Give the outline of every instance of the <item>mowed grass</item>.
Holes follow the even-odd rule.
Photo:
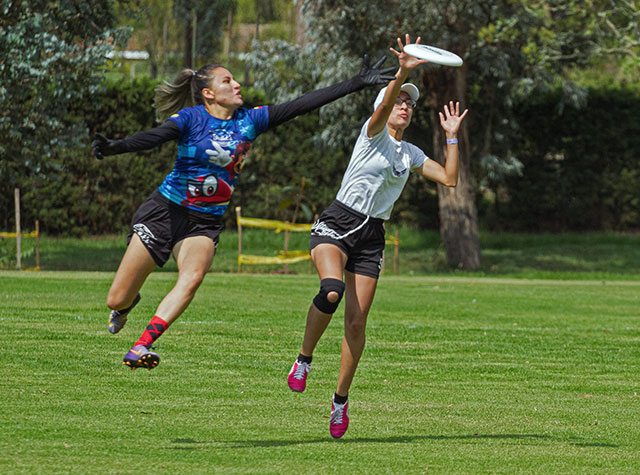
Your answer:
[[[306,393],[291,393],[285,378],[300,348],[306,310],[318,287],[317,277],[304,275],[209,274],[188,310],[159,340],[160,365],[152,371],[132,371],[121,365],[122,357],[146,325],[160,299],[174,283],[175,273],[153,273],[142,290],[143,298],[120,335],[107,334],[104,299],[114,273],[82,272],[0,273],[0,472],[7,473],[484,473],[637,473],[640,459],[640,281],[579,281],[410,276],[382,277],[369,319],[367,346],[350,394],[351,427],[342,440],[332,440],[328,432],[330,398],[335,388],[343,328],[339,310],[315,352]]]

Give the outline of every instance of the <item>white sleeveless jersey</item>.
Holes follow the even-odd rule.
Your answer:
[[[336,198],[340,202],[361,213],[372,217],[388,220],[395,202],[400,195],[408,179],[410,169],[421,167],[428,158],[421,149],[405,141],[398,141],[390,136],[386,124],[382,131],[373,137],[369,138],[366,133],[370,118],[363,126],[357,140],[349,163]]]

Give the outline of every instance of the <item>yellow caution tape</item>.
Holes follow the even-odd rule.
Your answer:
[[[280,254],[275,256],[261,256],[241,254],[238,255],[238,263],[241,264],[287,264],[305,261],[310,259],[311,257],[308,251],[287,251],[289,252],[280,251]]]
[[[17,235],[17,233],[1,232],[0,233],[0,237],[5,238],[15,238]],[[36,237],[38,236],[38,232],[34,231],[30,233],[21,233],[22,237]]]
[[[394,236],[387,236],[385,240],[385,244],[391,244],[398,245],[400,244],[400,240],[395,238]]]
[[[238,224],[243,226],[270,229],[274,229],[276,233],[286,230],[294,232],[309,232],[313,224],[311,223],[305,223],[295,224],[282,221],[254,218],[240,217],[238,220]]]

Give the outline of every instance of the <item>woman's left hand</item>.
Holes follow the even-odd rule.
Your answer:
[[[450,101],[449,105],[444,104],[444,114],[439,111],[440,123],[441,125],[447,135],[455,136],[457,133],[462,121],[468,112],[467,108],[460,116],[460,103],[456,102],[454,107],[453,101]]]

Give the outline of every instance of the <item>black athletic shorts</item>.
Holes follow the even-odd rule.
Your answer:
[[[221,216],[211,216],[188,210],[168,200],[156,189],[149,198],[141,205],[133,216],[131,229],[127,238],[128,245],[134,232],[138,235],[158,266],[162,267],[168,260],[175,245],[185,238],[195,236],[206,236],[212,239],[217,247],[220,232],[225,228]]]
[[[311,250],[321,243],[330,243],[340,248],[348,257],[345,268],[350,272],[375,278],[379,278],[385,242],[384,220],[367,216],[352,209],[340,202],[335,200],[329,207],[325,209],[311,229],[310,246]]]

